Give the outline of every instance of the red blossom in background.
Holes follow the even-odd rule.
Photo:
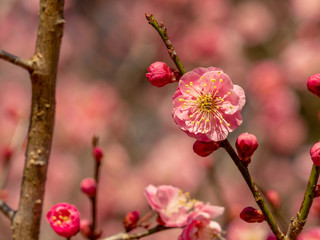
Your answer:
[[[47,219],[53,229],[58,235],[69,238],[75,235],[79,232],[80,228],[80,215],[76,207],[70,204],[66,203],[59,203],[54,206],[48,211],[47,215]]]
[[[242,122],[241,110],[245,102],[245,95],[243,89],[237,85],[234,85],[228,75],[220,69],[213,67],[207,68],[197,68],[189,72],[182,76],[179,82],[179,86],[176,91],[173,98],[173,107],[172,114],[174,120],[179,127],[190,136],[195,138],[200,141],[220,141],[226,139],[227,135],[238,127]]]

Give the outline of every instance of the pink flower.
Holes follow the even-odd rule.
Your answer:
[[[194,220],[184,228],[181,234],[178,239],[179,240],[199,240],[218,239],[215,237],[218,237],[221,231],[221,227],[217,222],[213,221],[208,221],[207,219],[204,219],[200,220]]]
[[[298,239],[301,240],[315,240],[320,239],[320,227],[316,227],[312,228],[301,234]]]
[[[179,86],[176,91],[173,98],[173,119],[180,128],[190,136],[195,138],[200,141],[220,141],[226,139],[227,135],[238,127],[242,122],[241,110],[245,102],[245,95],[243,89],[237,85],[233,85],[229,76],[220,69],[213,67],[207,68],[197,68],[189,72],[182,76],[179,82]]]
[[[318,96],[319,98],[320,96],[320,73],[316,73],[318,74],[315,74],[309,77],[307,81],[307,87],[310,92]]]
[[[162,62],[155,62],[151,64],[147,70],[146,76],[149,82],[153,85],[158,87],[162,87],[170,83],[174,82],[175,78],[174,79],[174,74],[172,70],[166,63]]]
[[[165,226],[170,227],[181,227],[186,225],[188,217],[188,213],[193,207],[195,201],[190,199],[189,193],[184,193],[178,188],[171,186],[167,185],[163,185],[156,187],[152,185],[148,185],[145,190],[145,195],[149,204],[151,208],[158,212],[161,219],[165,224]]]
[[[97,183],[96,185],[96,180],[92,178],[86,178],[82,180],[80,185],[82,192],[86,194],[90,197],[94,197],[96,193]]]
[[[236,146],[237,150],[240,160],[245,161],[243,162],[249,161],[250,163],[250,159],[253,154],[257,148],[258,147],[257,138],[252,134],[250,134],[246,132],[239,135],[236,141]]]
[[[213,206],[206,204],[202,202],[198,202],[194,204],[194,209],[189,215],[187,225],[183,230],[181,234],[178,239],[181,240],[201,240],[214,239],[218,236],[221,231],[220,225],[216,222],[211,220],[211,219],[219,216],[223,213],[224,209],[223,207]]]
[[[75,206],[72,205],[67,203],[59,203],[54,206],[48,211],[47,215],[47,219],[54,231],[59,235],[68,238],[77,234],[80,229],[80,215],[78,211]]]
[[[314,145],[310,150],[310,152],[311,158],[313,162],[316,166],[320,166],[320,142],[319,142],[315,144]]]

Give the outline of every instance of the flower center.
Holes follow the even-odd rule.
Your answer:
[[[206,95],[199,96],[197,99],[197,103],[198,107],[201,111],[210,112],[211,112],[215,105],[213,101],[213,99],[211,94],[204,94]]]

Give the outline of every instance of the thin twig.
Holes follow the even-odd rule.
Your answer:
[[[0,51],[0,59],[2,59],[13,64],[23,68],[31,72],[35,70],[34,66],[32,65],[32,61],[30,60],[23,59],[17,56],[11,54],[5,51],[1,50]]]
[[[167,30],[163,23],[162,22],[158,23],[152,14],[145,13],[146,19],[147,19],[149,24],[153,26],[157,31],[161,37],[167,48],[169,54],[171,58],[174,62],[181,74],[182,75],[186,73],[186,72],[175,50],[167,34]]]
[[[296,218],[291,221],[290,225],[288,230],[287,237],[290,240],[295,240],[301,232],[307,220],[308,215],[312,204],[315,192],[315,188],[318,180],[320,171],[320,167],[316,166],[313,164],[308,183],[305,193],[303,201],[302,200],[301,206]]]
[[[8,206],[1,198],[0,201],[0,211],[4,213],[10,220],[12,220],[15,214],[15,211]]]
[[[173,229],[172,228],[164,227],[165,226],[156,225],[156,226],[152,228],[142,232],[136,233],[120,233],[106,238],[101,240],[124,240],[139,239],[143,237],[145,237],[158,232],[169,229]]]
[[[247,184],[249,188],[253,195],[256,202],[265,216],[265,220],[267,221],[270,228],[278,240],[280,240],[285,239],[285,235],[283,234],[278,226],[275,221],[270,211],[264,201],[260,192],[253,181],[248,170],[248,169],[241,161],[228,140],[227,139],[221,142],[221,143],[223,147],[228,153],[236,165]]]

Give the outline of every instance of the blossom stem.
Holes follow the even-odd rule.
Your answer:
[[[161,37],[167,48],[169,54],[171,58],[174,62],[181,74],[182,75],[186,73],[186,72],[175,50],[167,34],[167,30],[163,23],[162,22],[158,23],[152,14],[145,13],[146,18],[148,21],[148,23],[154,27]]]
[[[97,223],[96,219],[97,217],[97,190],[94,196],[89,199],[91,199],[92,211],[92,221],[91,230],[93,234],[92,235],[91,240],[95,240],[96,238],[95,232]],[[98,186],[99,175],[99,171],[101,163],[96,161],[95,160],[96,164],[95,165],[94,178]]]
[[[0,201],[0,211],[1,211],[11,220],[12,220],[15,214],[15,211],[8,206],[1,198]]]
[[[173,229],[172,228],[164,227],[165,226],[156,225],[156,226],[152,228],[142,232],[136,233],[120,233],[106,238],[101,240],[124,240],[139,239],[143,237],[145,237],[158,232],[169,229]]]
[[[2,59],[15,65],[23,68],[31,72],[36,69],[32,66],[32,61],[30,60],[23,59],[17,56],[11,54],[5,51],[1,50],[0,51],[0,59]]]
[[[313,164],[308,183],[305,193],[304,198],[301,204],[301,206],[296,218],[292,219],[288,230],[287,237],[288,239],[293,240],[297,239],[298,236],[301,232],[307,220],[308,215],[312,204],[315,192],[315,188],[318,180],[320,171],[320,167],[319,167],[314,164]]]
[[[221,143],[222,147],[226,150],[231,158],[236,165],[247,184],[249,188],[253,195],[256,202],[265,216],[265,220],[267,221],[270,228],[278,240],[282,240],[285,239],[285,235],[283,234],[278,226],[275,221],[271,213],[263,199],[262,195],[253,181],[247,167],[241,161],[228,140],[228,139],[221,141]]]

